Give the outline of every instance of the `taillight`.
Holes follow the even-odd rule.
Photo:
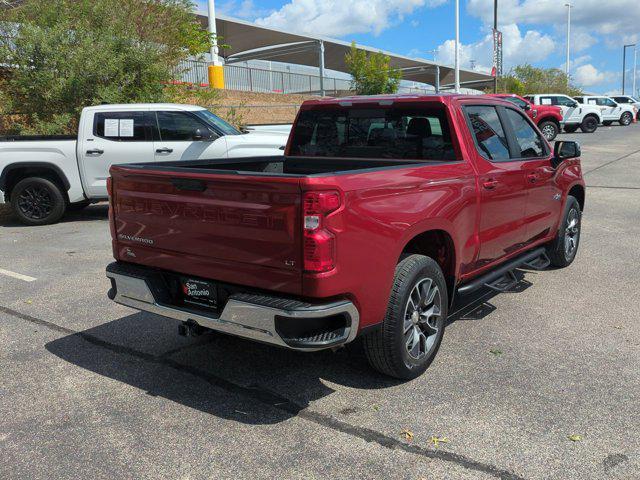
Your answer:
[[[304,269],[309,272],[326,272],[335,268],[336,245],[335,236],[325,225],[326,217],[340,207],[341,203],[340,193],[336,191],[314,191],[304,193],[303,204],[304,255]]]

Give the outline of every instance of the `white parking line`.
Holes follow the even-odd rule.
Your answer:
[[[36,278],[6,270],[0,268],[0,274],[15,278],[26,282],[32,282],[37,280]]]

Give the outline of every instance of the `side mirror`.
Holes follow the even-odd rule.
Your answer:
[[[198,128],[194,131],[192,138],[195,141],[206,141],[211,139],[211,135],[208,131]]]
[[[554,154],[552,160],[552,167],[557,168],[564,160],[572,158],[576,158],[581,156],[581,148],[579,143],[574,141],[557,141],[554,146]]]
[[[530,111],[532,109],[531,105],[527,103],[523,108],[524,111]]]

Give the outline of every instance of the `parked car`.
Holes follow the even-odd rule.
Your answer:
[[[80,115],[78,136],[22,136],[0,137],[0,202],[10,203],[17,219],[28,225],[41,225],[54,223],[61,219],[67,209],[77,209],[107,198],[106,181],[111,164],[130,162],[163,162],[218,158],[222,159],[262,155],[282,155],[289,132],[253,132],[244,134],[206,109],[197,106],[169,104],[133,104],[128,105],[102,105],[85,108]]]
[[[369,362],[382,373],[407,380],[421,374],[433,360],[443,337],[447,315],[455,295],[465,295],[487,285],[499,291],[514,286],[513,268],[525,265],[529,268],[566,267],[573,262],[578,248],[585,195],[577,142],[556,142],[554,152],[528,117],[512,103],[485,96],[447,95],[415,96],[390,95],[305,101],[298,115],[284,157],[255,157],[243,159],[115,165],[110,169],[110,223],[115,261],[106,268],[112,285],[108,297],[119,303],[183,321],[179,329],[182,334],[207,328],[292,349],[307,351],[342,346],[361,336]]]
[[[620,125],[627,126],[631,124],[636,117],[637,113],[637,109],[633,106],[628,104],[619,104],[611,98],[604,96],[581,96],[573,98],[583,105],[592,105],[598,107],[601,112],[602,121],[603,125],[608,126],[615,122],[619,122]]]
[[[560,107],[563,113],[564,131],[570,133],[574,133],[579,127],[583,133],[591,133],[595,132],[602,121],[601,113],[600,109],[592,105],[582,105],[572,98],[562,94],[537,94],[535,95],[527,95],[523,98],[536,105],[552,105]]]
[[[490,94],[490,96],[501,98],[510,102],[521,108],[538,127],[547,141],[553,141],[560,131],[563,123],[563,118],[562,111],[559,107],[551,105],[535,105],[522,97],[514,94]]]
[[[637,112],[636,115],[636,119],[640,121],[640,101],[636,97],[625,95],[618,96],[612,96],[611,98],[619,104],[624,105],[631,105],[635,107]]]

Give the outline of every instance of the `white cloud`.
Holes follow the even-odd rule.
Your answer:
[[[539,62],[548,57],[555,50],[555,44],[551,37],[534,30],[528,30],[523,36],[517,24],[502,25],[503,41],[503,69],[504,73],[517,64]],[[493,39],[491,34],[488,34],[478,42],[467,44],[461,44],[460,51],[460,57],[461,67],[470,68],[472,59],[476,64],[476,69],[481,71],[490,72],[492,67]],[[438,47],[436,57],[438,61],[447,64],[454,64],[454,40],[447,40]]]
[[[583,87],[590,87],[596,85],[598,85],[610,80],[610,73],[600,71],[591,64],[586,64],[576,68],[573,77],[577,84]]]
[[[421,7],[434,7],[444,4],[447,0],[292,0],[278,10],[267,16],[257,19],[256,23],[267,26],[302,33],[342,37],[346,35],[357,33],[372,33],[377,36],[383,31]]]
[[[617,44],[620,39],[636,37],[640,18],[640,2],[636,0],[608,0],[604,2],[600,0],[574,0],[571,15],[572,31],[578,35],[582,35],[583,42],[589,36],[593,39],[593,33],[601,35]],[[557,0],[500,0],[498,14],[500,24],[518,23],[529,25],[535,24],[544,25],[554,25],[559,34],[564,31],[567,17],[567,8],[563,5],[568,2]],[[467,8],[470,14],[482,19],[484,23],[489,24],[493,21],[493,0],[468,0]],[[580,39],[572,39],[572,47],[575,41],[575,48],[581,49]]]

